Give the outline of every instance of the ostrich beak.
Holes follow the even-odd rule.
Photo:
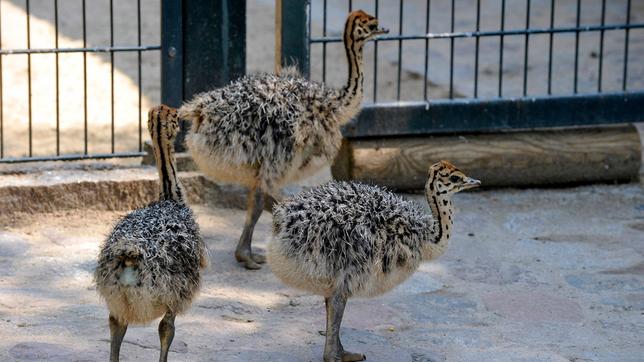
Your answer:
[[[482,184],[481,183],[479,180],[468,177],[464,180],[464,189],[469,189],[478,187]]]
[[[381,28],[377,28],[372,34],[373,35],[378,35],[387,34],[389,33],[389,29],[384,28],[380,27]]]

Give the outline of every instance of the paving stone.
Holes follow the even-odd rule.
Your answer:
[[[76,361],[81,360],[95,360],[93,359],[99,356],[92,356],[73,349],[71,348],[54,344],[37,342],[23,342],[15,345],[9,350],[9,354],[13,357],[21,361],[68,361],[72,360]]]
[[[520,290],[518,291],[503,291],[483,294],[482,299],[487,309],[506,318],[523,321],[555,321],[576,322],[583,319],[583,314],[580,306],[574,301],[549,294],[538,292]]]
[[[477,303],[463,295],[444,291],[437,291],[439,292],[425,293],[415,295],[400,301],[398,305],[400,309],[407,312],[417,323],[442,324],[454,323],[463,324],[476,324],[480,322],[476,315]]]
[[[575,275],[566,275],[565,280],[571,285],[588,293],[597,293],[605,291],[613,291],[618,290],[628,292],[637,292],[644,291],[644,276],[628,275],[617,276],[611,275],[585,274],[577,274]]]

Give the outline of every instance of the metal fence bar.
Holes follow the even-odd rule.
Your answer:
[[[31,158],[33,151],[32,146],[33,141],[32,136],[32,88],[31,65],[31,55],[27,53],[28,68],[27,74],[28,80],[28,153]],[[30,0],[26,0],[26,15],[27,37],[27,48],[31,48],[30,23]]]
[[[425,39],[424,70],[424,82],[423,99],[428,100],[428,82],[429,60],[429,39]],[[430,27],[431,4],[431,0],[427,0],[426,5],[426,16],[425,33],[429,33]]]
[[[0,55],[36,54],[61,53],[95,53],[118,52],[128,52],[145,51],[160,50],[162,46],[156,45],[147,45],[145,46],[122,46],[108,47],[110,46],[86,48],[88,47],[76,48],[52,48],[30,49],[4,49],[0,50]]]
[[[498,97],[502,97],[503,70],[503,59],[504,41],[505,19],[505,4],[506,6],[505,0],[502,0],[501,5],[501,22],[500,29],[501,31],[499,45],[499,65],[498,88]]]
[[[450,38],[450,64],[449,87],[449,98],[453,100],[453,77],[454,71],[453,73],[454,65],[454,44],[455,38]],[[454,33],[455,29],[455,0],[451,0],[451,10],[450,14],[451,18],[450,28],[450,32]]]
[[[604,44],[604,34],[605,30],[601,30],[600,33],[599,57],[598,66],[598,83],[597,88],[599,93],[603,92],[602,91],[602,76],[603,66]],[[601,17],[601,26],[605,25],[606,5],[606,0],[602,0]]]
[[[56,105],[56,155],[60,157],[60,100],[59,71],[59,55],[57,52],[55,55],[55,83],[56,91],[55,89]],[[58,0],[54,0],[54,11],[55,33],[55,47],[58,48],[59,44],[59,33],[58,10]]]
[[[114,117],[115,119],[114,110],[114,52],[110,52],[111,81],[111,94],[110,98],[111,108],[111,153],[115,153],[115,136]],[[114,37],[113,14],[113,0],[109,0],[110,24],[110,47],[114,47]]]
[[[396,35],[384,36],[378,36],[376,40],[381,41],[416,40],[429,39],[467,38],[478,37],[517,36],[528,34],[532,35],[545,34],[571,33],[576,32],[594,32],[602,30],[611,31],[630,29],[640,29],[644,28],[644,23],[636,23],[634,24],[616,24],[576,27],[566,27],[550,29],[551,28],[539,29],[519,29],[500,31],[492,31],[440,33],[433,33],[418,35],[406,35],[400,36]],[[309,42],[312,44],[319,43],[325,43],[342,42],[341,37],[329,37],[325,38],[319,37],[312,37]]]
[[[3,99],[4,94],[3,87],[3,58],[0,54],[0,159],[4,158],[4,115],[3,104],[4,106]],[[1,3],[0,6],[0,49],[2,46],[2,16]]]
[[[22,163],[29,162],[63,161],[71,161],[95,159],[103,159],[124,158],[141,157],[147,154],[144,152],[123,152],[117,153],[79,154],[69,154],[50,157],[46,156],[26,157],[22,157],[0,158],[0,164]]]
[[[137,73],[138,95],[138,151],[142,152],[143,147],[142,134],[142,72],[142,53],[140,50],[137,52],[138,60],[137,64],[138,66]],[[137,46],[141,47],[141,0],[137,0]]]
[[[474,98],[478,98],[478,84],[479,62],[480,40],[480,36],[476,36],[475,41],[475,54],[474,77]],[[476,13],[476,32],[478,33],[480,30],[481,5],[481,0],[477,0]]]
[[[407,136],[429,134],[440,134],[541,128],[639,122],[644,121],[644,114],[641,110],[641,104],[644,104],[644,91],[628,93],[608,93],[585,95],[580,94],[557,97],[548,97],[495,98],[487,100],[469,99],[440,100],[432,101],[428,107],[426,101],[383,103],[364,106],[359,116],[344,127],[343,136],[350,138],[378,137],[389,136]]]
[[[554,33],[549,33],[549,48],[548,69],[547,90],[547,94],[550,95],[552,94],[552,73],[553,57],[552,59],[553,53],[553,47]],[[552,29],[554,28],[555,12],[555,0],[551,0],[550,11],[550,28]]]
[[[84,113],[84,154],[88,154],[88,117],[87,94],[87,53],[83,51],[83,83],[84,105],[83,109]],[[86,0],[82,0],[82,26],[83,48],[87,48],[86,25]]]
[[[322,46],[322,81],[326,83],[326,61],[327,57],[326,56],[327,45],[325,42]],[[326,37],[327,33],[327,0],[323,0],[323,36]]]
[[[377,102],[377,95],[378,73],[378,42],[376,39],[374,42],[374,68],[373,75],[374,79],[373,84],[373,99],[374,103]],[[379,0],[375,0],[375,17],[378,18],[379,10]]]
[[[578,65],[579,45],[579,41],[580,31],[576,29],[575,34],[575,44],[574,67],[574,86],[573,93],[576,94],[578,93]],[[580,28],[580,12],[581,8],[580,1],[582,0],[577,0],[576,15],[576,28]]]
[[[526,33],[524,43],[524,50],[523,85],[523,96],[527,95],[528,71],[528,64],[529,42],[529,34]],[[531,0],[527,0],[526,7],[526,29],[530,29],[530,20]]]
[[[397,99],[400,100],[401,96],[401,86],[402,64],[402,39],[398,41],[398,57],[397,80]],[[402,36],[403,28],[403,9],[404,5],[403,0],[399,0],[399,36]]]
[[[627,90],[627,78],[629,50],[629,40],[630,30],[628,27],[625,31],[624,59],[623,73],[622,88],[623,92]],[[626,19],[626,24],[630,26],[631,16],[631,0],[627,0]]]

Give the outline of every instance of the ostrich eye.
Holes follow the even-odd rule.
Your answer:
[[[372,24],[370,25],[369,26],[369,30],[372,31],[376,30],[377,26],[376,24]]]
[[[462,179],[459,176],[453,175],[449,177],[449,181],[453,183],[459,182]]]

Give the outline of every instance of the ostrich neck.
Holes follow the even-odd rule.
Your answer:
[[[161,121],[157,119],[156,127],[157,127],[155,136],[153,139],[153,145],[155,154],[157,169],[159,175],[160,189],[159,200],[174,200],[179,202],[183,202],[183,196],[180,183],[178,179],[174,161],[174,147],[171,140],[170,141],[162,130]]]
[[[345,85],[340,92],[338,102],[342,108],[346,113],[343,120],[346,123],[357,114],[363,99],[363,42],[355,42],[349,37],[345,36],[345,48],[348,64],[348,77]]]
[[[439,194],[434,190],[429,190],[429,184],[426,193],[427,200],[433,217],[433,223],[430,232],[430,239],[426,245],[426,252],[423,259],[432,259],[442,254],[446,249],[452,230],[453,207],[450,196],[443,194]]]

